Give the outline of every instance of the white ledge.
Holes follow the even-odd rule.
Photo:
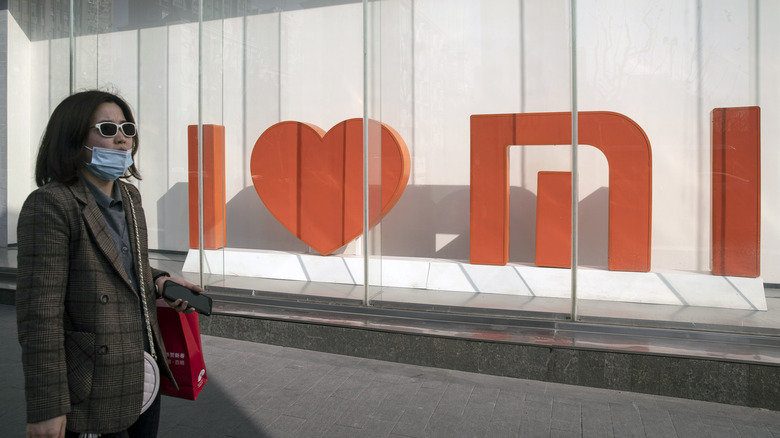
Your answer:
[[[754,310],[767,311],[763,282],[760,278],[716,276],[702,273],[680,272],[649,273],[612,271],[580,267],[577,272],[577,299]],[[473,265],[468,263],[441,259],[382,257],[369,261],[382,278],[371,283],[390,287],[542,297],[570,298],[571,271],[567,269],[549,268],[517,264],[502,266]],[[338,255],[324,256],[313,254],[299,254],[276,251],[226,249],[204,251],[204,273],[220,275],[345,284],[363,284],[363,257]],[[198,272],[199,264],[198,250],[190,249],[184,264],[183,272]]]

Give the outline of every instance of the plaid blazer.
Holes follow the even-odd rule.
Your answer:
[[[76,432],[108,433],[126,429],[137,420],[141,409],[143,389],[144,320],[140,296],[133,290],[99,207],[83,179],[71,184],[49,183],[30,194],[22,207],[18,224],[18,261],[16,301],[18,333],[24,371],[28,424],[67,414],[67,429]],[[153,336],[161,374],[173,379],[158,326],[155,302],[158,297],[153,278],[166,273],[149,267],[146,224],[139,191],[132,185],[117,180],[128,188],[135,206],[143,266],[138,266],[138,256],[133,256],[136,272],[143,272]],[[121,189],[132,249],[135,255],[137,241],[126,191]]]

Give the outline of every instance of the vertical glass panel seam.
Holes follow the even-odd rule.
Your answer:
[[[363,54],[363,138],[363,214],[363,230],[362,242],[364,278],[364,294],[363,305],[369,305],[369,264],[368,241],[369,221],[368,188],[368,91],[368,58],[367,54],[368,50],[368,0],[363,0],[362,4],[363,10]]]
[[[578,117],[577,84],[577,33],[576,0],[571,0],[571,75],[572,151],[571,150],[572,166],[572,191],[571,246],[571,320],[577,320],[577,285],[578,243],[578,147]]]
[[[69,12],[70,16],[69,19],[70,23],[69,30],[69,70],[70,74],[69,83],[69,95],[73,93],[75,86],[75,26],[74,21],[75,17],[74,6],[74,0],[70,0],[70,8]]]
[[[204,265],[204,222],[203,157],[203,127],[202,118],[203,96],[203,13],[203,7],[204,0],[199,0],[198,33],[198,161],[198,240],[199,262],[199,284],[202,288],[204,285],[203,277]]]

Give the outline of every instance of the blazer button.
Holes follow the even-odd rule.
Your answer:
[[[101,303],[103,304],[107,304],[109,301],[109,296],[107,295],[102,295],[100,299]]]
[[[97,353],[100,355],[104,355],[108,353],[108,347],[106,346],[100,346]]]

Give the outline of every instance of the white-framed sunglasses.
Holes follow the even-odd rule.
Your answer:
[[[137,124],[130,122],[124,122],[120,124],[112,122],[100,122],[95,125],[94,128],[98,129],[99,133],[104,137],[115,137],[120,129],[125,137],[134,137],[137,133]]]

